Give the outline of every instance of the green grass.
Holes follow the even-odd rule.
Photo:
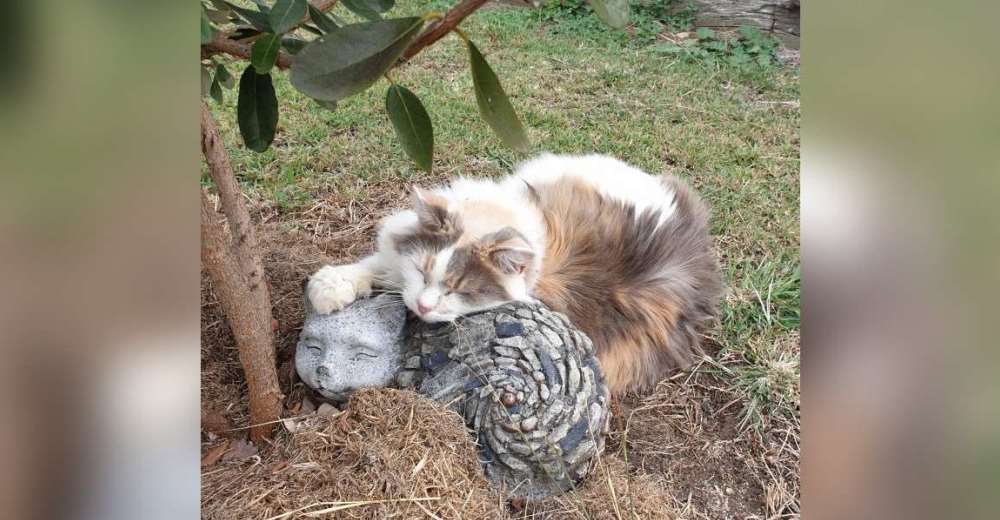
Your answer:
[[[502,176],[518,161],[543,150],[559,153],[603,153],[617,156],[652,173],[671,172],[693,183],[713,210],[712,225],[730,292],[724,304],[719,328],[711,334],[721,349],[716,359],[726,369],[719,372],[733,391],[744,397],[744,424],[762,428],[773,414],[797,415],[798,394],[799,218],[799,109],[796,103],[799,97],[798,71],[776,66],[748,70],[728,65],[725,60],[691,60],[657,51],[655,43],[605,28],[591,16],[547,19],[534,9],[490,9],[475,14],[461,26],[491,62],[527,129],[534,150],[524,155],[505,149],[478,115],[465,50],[457,36],[447,37],[392,74],[396,81],[414,91],[426,105],[434,125],[436,149],[433,176],[419,171],[403,154],[384,111],[385,81],[328,111],[294,91],[284,73],[275,74],[281,108],[277,140],[270,150],[260,155],[242,147],[235,124],[235,94],[229,90],[223,107],[214,104],[241,183],[250,197],[273,209],[293,227],[304,210],[331,194],[360,208],[382,189],[415,183],[431,184],[451,175]],[[403,2],[394,13],[414,13],[445,9],[450,2]],[[230,71],[238,75],[241,65],[233,64]]]

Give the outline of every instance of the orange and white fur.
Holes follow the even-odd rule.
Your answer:
[[[601,367],[613,394],[651,387],[669,370],[687,365],[700,348],[701,330],[713,319],[721,290],[720,272],[711,251],[706,208],[689,188],[670,176],[653,176],[607,156],[565,156],[546,154],[520,165],[512,176],[499,180],[458,178],[445,187],[428,191],[414,188],[413,207],[388,216],[380,225],[375,253],[354,264],[324,267],[310,277],[307,292],[313,307],[320,313],[332,312],[371,292],[373,285],[400,292],[407,307],[426,322],[452,321],[461,316],[516,300],[538,300],[564,314],[593,340]]]

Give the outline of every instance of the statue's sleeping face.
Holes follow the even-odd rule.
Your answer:
[[[397,298],[387,294],[357,301],[341,311],[325,315],[316,314],[306,303],[307,314],[296,350],[296,368],[301,380],[327,398],[338,401],[346,400],[350,392],[358,388],[384,386],[389,385],[400,368],[405,318],[405,305]]]

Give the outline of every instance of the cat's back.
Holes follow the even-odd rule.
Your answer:
[[[650,175],[624,162],[609,156],[593,154],[589,155],[564,155],[544,154],[536,158],[521,164],[508,182],[522,189],[524,182],[536,188],[554,184],[577,183],[587,186],[603,197],[626,203],[634,207],[637,215],[651,209],[660,213],[660,222],[669,218],[674,211],[674,190],[658,176]]]
[[[650,387],[671,370],[686,365],[700,350],[701,332],[714,315],[721,290],[721,277],[711,249],[707,209],[695,192],[674,177],[650,175],[615,159],[603,156],[562,156],[546,155],[521,165],[509,182],[533,194],[534,203],[542,213],[546,232],[546,242],[541,273],[531,294],[552,308],[565,314],[594,341],[603,372],[613,393]]]

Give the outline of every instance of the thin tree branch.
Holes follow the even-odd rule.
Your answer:
[[[431,45],[446,35],[462,21],[468,16],[485,4],[487,0],[462,0],[446,13],[440,20],[433,24],[420,35],[406,50],[401,59],[405,61],[409,60],[425,48]]]
[[[224,54],[250,61],[251,57],[251,45],[247,43],[243,43],[229,39],[230,34],[226,33],[217,33],[211,43],[202,45],[202,57],[203,59],[215,54]],[[286,69],[291,66],[292,56],[283,51],[279,51],[275,66],[280,69]]]

